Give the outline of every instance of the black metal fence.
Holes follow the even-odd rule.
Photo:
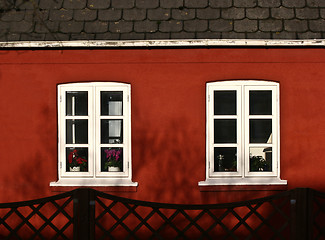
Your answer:
[[[325,194],[311,189],[300,188],[284,192],[268,197],[247,201],[225,204],[193,205],[166,204],[126,199],[90,189],[77,189],[73,191],[51,197],[30,201],[0,204],[0,239],[129,239],[277,239],[325,239]]]

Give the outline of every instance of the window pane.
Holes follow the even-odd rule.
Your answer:
[[[270,119],[250,119],[250,143],[272,143],[272,120]]]
[[[104,116],[110,115],[111,116],[119,116],[123,115],[123,103],[122,105],[123,99],[123,92],[121,91],[102,91],[101,94],[101,115]]]
[[[214,115],[236,115],[236,91],[214,91]]]
[[[88,114],[88,92],[86,91],[72,92],[70,91],[66,92],[66,115],[69,116],[87,116]]]
[[[270,90],[268,91],[249,91],[249,109],[250,115],[272,115],[272,91]]]
[[[66,171],[69,172],[87,172],[88,170],[88,148],[66,148]]]
[[[87,144],[88,142],[88,120],[81,120],[70,119],[66,120],[66,143],[69,144]]]
[[[266,171],[272,171],[272,147],[253,147],[255,148],[250,148],[250,170],[251,172]]]
[[[101,143],[103,144],[107,143],[112,144],[116,143],[117,144],[123,143],[123,120],[107,120],[102,119],[101,122]]]
[[[214,150],[214,172],[222,172],[237,171],[237,148],[235,147],[215,147]]]
[[[237,131],[236,127],[237,120],[235,119],[215,119],[214,122],[214,143],[236,143],[237,141]]]
[[[104,172],[119,172],[123,171],[123,148],[108,148],[102,147],[101,150],[101,171]]]

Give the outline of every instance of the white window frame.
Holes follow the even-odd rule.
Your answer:
[[[139,184],[132,181],[131,141],[131,88],[130,84],[113,82],[88,82],[84,83],[75,83],[61,84],[57,86],[58,96],[58,178],[58,182],[51,182],[49,186],[136,186]],[[122,116],[100,116],[100,91],[123,91],[123,111]],[[101,119],[123,119],[123,143],[117,144],[101,144],[100,139],[100,123]],[[88,119],[88,144],[73,144],[73,146],[66,144],[66,119]],[[66,116],[66,91],[88,91],[88,116]],[[123,147],[123,171],[119,172],[101,172],[101,147]],[[87,147],[88,149],[88,172],[74,172],[66,171],[66,147]]]
[[[285,185],[288,181],[280,179],[280,126],[279,83],[268,81],[247,80],[243,81],[222,81],[207,83],[206,88],[206,180],[199,182],[199,186],[224,185]],[[214,119],[237,119],[237,144],[219,144],[224,147],[237,147],[237,171],[233,172],[214,172],[214,147],[220,146],[214,143]],[[267,115],[249,116],[249,90],[272,90],[272,115]],[[272,143],[258,144],[249,143],[249,120],[254,118],[263,119],[272,119]],[[249,172],[249,147],[272,147],[272,172],[260,171],[258,172]],[[214,116],[214,91],[223,91],[225,90],[235,90],[237,94],[236,111],[236,115],[226,115]]]

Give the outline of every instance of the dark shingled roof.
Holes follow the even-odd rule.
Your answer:
[[[0,41],[28,41],[59,40],[63,41],[72,40],[141,40],[164,39],[319,39],[324,38],[325,24],[325,0],[0,0]]]

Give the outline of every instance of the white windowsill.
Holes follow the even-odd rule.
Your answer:
[[[129,179],[116,178],[114,179],[91,179],[83,178],[75,179],[63,178],[65,179],[61,179],[56,182],[50,182],[50,186],[56,187],[79,186],[86,186],[99,187],[97,186],[104,187],[137,187],[138,183],[137,182],[133,182]]]
[[[211,186],[240,185],[287,185],[287,180],[282,180],[276,177],[266,177],[262,178],[253,177],[249,178],[217,178],[211,179],[211,178],[204,181],[201,181],[197,184],[200,186]]]

